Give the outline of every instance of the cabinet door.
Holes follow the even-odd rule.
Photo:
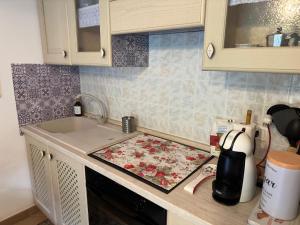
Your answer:
[[[186,220],[181,217],[180,217],[177,215],[168,211],[167,220],[167,225],[203,225],[199,223],[193,223]]]
[[[235,0],[207,0],[205,32],[204,57],[204,69],[211,70],[253,71],[262,72],[290,72],[288,73],[300,72],[300,65],[299,61],[300,55],[300,0]],[[278,27],[282,27],[282,31],[277,32]]]
[[[68,12],[70,28],[69,30],[72,64],[83,65],[96,65],[111,66],[112,62],[110,23],[109,22],[109,0],[68,0]]]
[[[83,165],[56,151],[52,149],[49,152],[52,159],[51,162],[51,167],[53,179],[55,200],[56,204],[58,225],[88,225],[87,200],[86,194],[85,179],[84,167]]]
[[[204,18],[205,0],[132,0],[110,0],[111,20],[111,28],[113,34],[130,33],[136,32],[153,31],[184,28],[197,27],[204,26]]]
[[[47,146],[36,140],[29,137],[26,137],[27,150],[31,175],[32,187],[33,191],[33,195],[36,203],[45,214],[54,222],[55,222],[54,202],[53,195],[51,177],[50,170],[50,166],[48,160],[46,159],[47,151]]]
[[[68,31],[67,12],[67,4],[66,0],[38,0],[38,7],[40,22],[40,26],[42,42],[44,61],[45,63],[54,64],[71,64],[70,58],[69,45]]]

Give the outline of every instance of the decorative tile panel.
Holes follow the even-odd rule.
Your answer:
[[[112,63],[113,67],[147,67],[149,64],[149,35],[139,34],[129,34],[127,35],[116,35],[112,36]]]
[[[56,119],[73,115],[72,110],[75,96],[80,93],[80,79],[78,67],[48,65],[30,64],[12,64],[12,74],[19,125],[22,126],[28,124],[32,124],[49,120]]]

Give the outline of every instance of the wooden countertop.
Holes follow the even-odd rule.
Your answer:
[[[173,213],[196,225],[202,225],[206,224],[217,225],[245,225],[250,214],[259,199],[260,193],[259,189],[258,193],[253,200],[247,203],[243,203],[233,206],[225,206],[220,204],[213,200],[212,195],[212,179],[202,184],[197,190],[193,196],[185,191],[184,190],[184,186],[190,182],[200,174],[199,170],[168,194],[162,192],[110,166],[79,152],[79,151],[69,146],[57,141],[57,138],[51,138],[50,136],[40,132],[30,126],[28,126],[21,129],[25,134],[37,139],[74,159],[78,160],[84,165],[96,171],[120,184]],[[216,163],[216,159],[210,161]]]

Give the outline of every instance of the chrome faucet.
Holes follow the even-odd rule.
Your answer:
[[[93,101],[97,103],[98,103],[99,109],[99,115],[95,116],[91,116],[96,118],[99,123],[105,123],[107,121],[108,117],[108,111],[106,106],[104,102],[98,98],[90,94],[84,93],[80,93],[82,94],[77,95],[75,99],[77,100],[81,98],[82,97],[90,98]]]

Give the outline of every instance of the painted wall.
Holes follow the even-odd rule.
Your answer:
[[[0,70],[1,92],[2,96],[0,100],[0,179],[0,221],[17,213],[33,205],[27,161],[25,153],[25,147],[24,138],[19,135],[18,123],[12,78],[11,63],[42,63],[42,56],[37,13],[35,0],[10,0],[8,1],[0,1],[0,25],[1,29],[0,42]]]
[[[290,103],[300,102],[300,76],[296,75],[249,73],[217,72],[213,71],[209,72],[202,71],[201,66],[202,62],[203,42],[204,32],[191,32],[187,33],[156,35],[151,35],[149,43],[150,51],[149,68],[114,68],[80,67],[81,81],[81,91],[90,93],[107,100],[110,108],[110,117],[119,121],[121,116],[131,114],[136,115],[141,126],[208,144],[209,136],[215,117],[221,117],[244,120],[247,109],[252,109],[254,113],[254,122],[261,123],[268,107],[279,102]],[[275,135],[273,147],[277,149],[285,149],[288,143],[276,133],[276,129],[272,129]]]

